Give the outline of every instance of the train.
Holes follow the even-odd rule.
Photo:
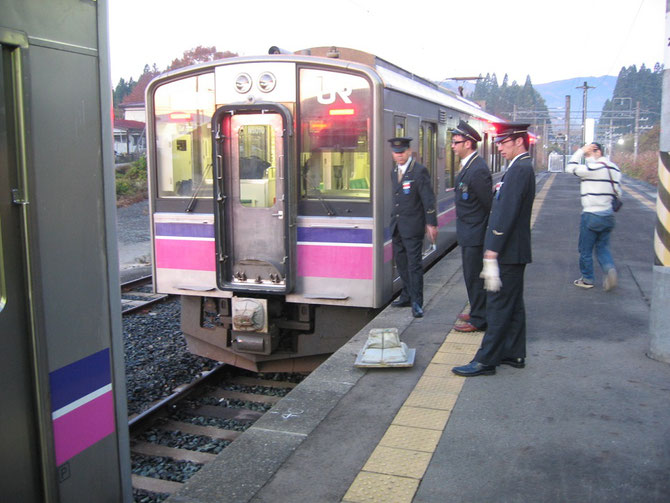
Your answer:
[[[86,502],[132,501],[132,493],[116,235],[116,218],[107,19],[107,1],[56,0],[49,2],[3,0],[0,19],[0,257],[0,333],[4,347],[0,359],[2,410],[0,414],[0,486],[3,501],[40,502]]]
[[[349,48],[317,47],[291,53],[272,46],[267,55],[221,59],[158,75],[146,88],[147,152],[154,288],[157,292],[181,296],[181,327],[191,352],[256,372],[310,371],[366,324],[402,287],[393,259],[390,233],[392,156],[387,140],[392,137],[412,137],[413,156],[429,170],[436,197],[439,231],[436,242],[424,242],[423,265],[429,267],[455,245],[454,179],[460,166],[450,147],[451,129],[464,119],[481,134],[480,152],[496,177],[501,174],[502,160],[493,143],[496,123],[505,121],[484,111],[478,104],[372,54]]]

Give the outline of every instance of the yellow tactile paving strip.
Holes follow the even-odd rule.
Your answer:
[[[636,191],[626,187],[622,187],[622,192],[626,193],[634,198],[646,207],[652,210],[656,210],[656,205],[641,195]]]
[[[444,342],[433,357],[416,386],[397,413],[388,429],[349,488],[343,499],[342,503],[411,503],[449,419],[466,379],[455,375],[451,372],[451,367],[466,364],[471,361],[478,349],[484,334],[483,332],[461,333],[452,329],[447,335]],[[556,175],[552,174],[536,197],[531,218],[531,226],[533,226],[548,191]],[[463,312],[469,312],[467,307]]]

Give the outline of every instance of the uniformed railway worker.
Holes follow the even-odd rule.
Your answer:
[[[484,245],[484,264],[482,272],[487,292],[487,328],[481,346],[469,364],[451,369],[455,374],[464,376],[493,375],[498,364],[506,364],[518,368],[525,367],[526,345],[526,321],[523,297],[524,273],[526,265],[531,262],[531,231],[530,227],[531,211],[535,193],[535,177],[529,153],[528,124],[507,123],[496,125],[498,133],[495,139],[498,148],[504,158],[511,161],[501,181],[496,184]]]
[[[461,169],[457,177],[454,189],[457,220],[456,224],[457,240],[461,249],[464,278],[470,305],[470,313],[458,316],[463,322],[455,326],[455,331],[472,332],[486,329],[486,293],[483,279],[479,277],[483,266],[483,245],[492,199],[492,180],[489,168],[484,160],[477,152],[477,143],[481,140],[481,136],[472,126],[461,120],[456,128],[452,130],[451,146],[454,152],[461,160]]]
[[[410,145],[412,138],[396,137],[389,140],[395,165],[391,174],[393,201],[390,228],[392,236],[393,255],[403,284],[402,292],[397,300],[391,304],[395,307],[411,306],[413,317],[423,317],[423,278],[422,259],[423,237],[427,233],[431,241],[435,242],[438,230],[434,194],[428,170],[411,156]]]

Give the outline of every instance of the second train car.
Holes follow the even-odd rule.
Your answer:
[[[500,170],[500,158],[491,141],[492,124],[501,120],[483,111],[478,105],[371,54],[350,49],[322,47],[284,55],[272,47],[269,55],[226,59],[174,71],[156,78],[147,89],[148,162],[155,290],[182,297],[182,328],[191,352],[255,371],[310,371],[371,319],[371,315],[388,303],[401,286],[392,256],[390,231],[392,158],[386,139],[396,136],[412,136],[414,156],[429,169],[436,196],[439,227],[438,241],[424,244],[424,267],[428,267],[455,244],[455,212],[452,189],[458,164],[450,148],[450,131],[462,118],[482,134],[481,153],[495,172]]]

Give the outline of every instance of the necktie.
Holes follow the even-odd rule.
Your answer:
[[[401,182],[403,175],[403,173],[399,166],[397,169],[398,182]]]

